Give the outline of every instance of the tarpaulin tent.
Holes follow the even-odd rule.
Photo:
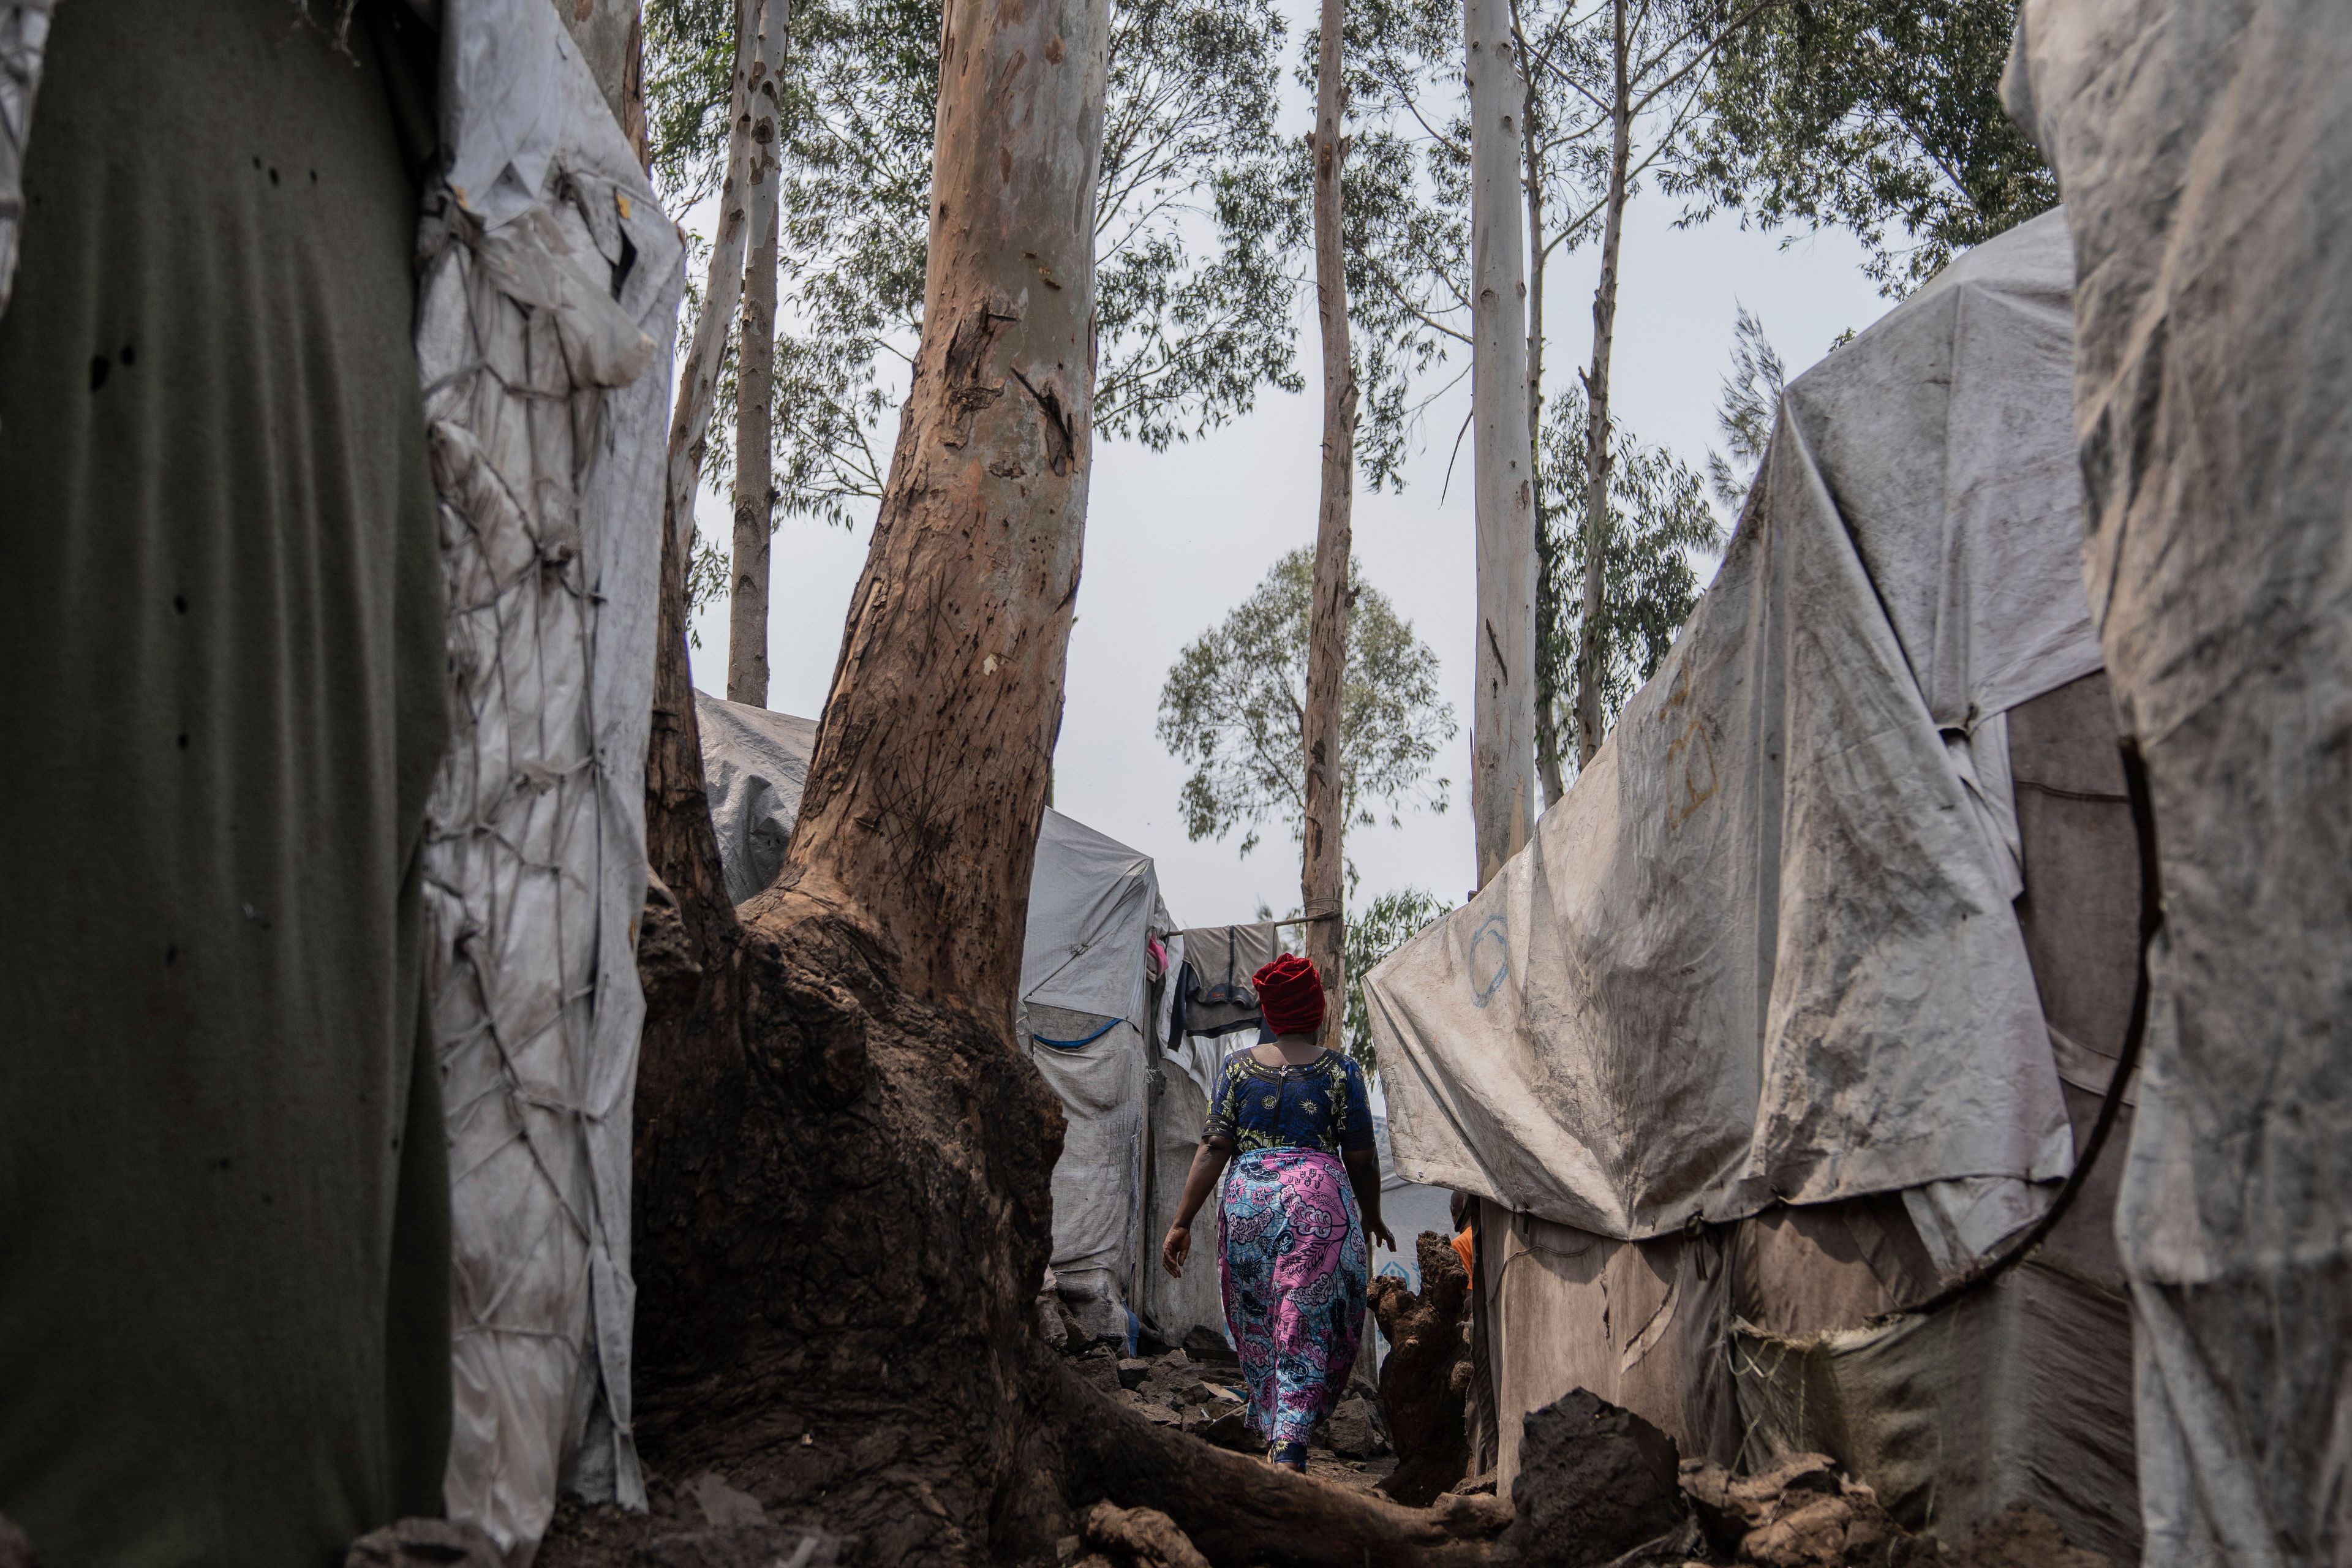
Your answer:
[[[1134,1331],[1131,1305],[1156,1273],[1157,1235],[1146,1235],[1145,1208],[1156,1032],[1150,937],[1171,928],[1150,858],[1048,807],[1041,823],[1024,935],[1017,1029],[1030,1057],[1062,1101],[1067,1125],[1054,1178],[1054,1268],[1057,1287],[1090,1331],[1125,1336]],[[713,821],[729,895],[740,901],[768,886],[783,862],[815,738],[814,722],[697,693],[697,712]]]
[[[122,584],[178,581],[182,639],[131,638],[211,700],[178,742],[203,764],[147,798],[145,903],[180,930],[275,935],[225,964],[185,935],[164,960],[195,985],[131,1032],[88,1026],[152,1054],[135,1077],[170,1089],[171,1129],[75,1128],[115,1171],[177,1170],[169,1192],[81,1223],[143,1266],[142,1310],[72,1318],[169,1436],[163,1463],[75,1360],[74,1424],[44,1417],[39,1388],[12,1366],[8,1403],[37,1426],[35,1479],[19,1493],[12,1433],[0,1430],[0,1489],[57,1560],[322,1561],[395,1506],[470,1521],[526,1563],[565,1480],[591,1497],[643,1505],[630,1420],[629,1113],[641,1010],[633,941],[645,894],[643,770],[650,713],[667,372],[685,247],[598,82],[546,0],[362,7],[309,37],[284,5],[105,5],[0,3],[0,304],[22,240],[31,289],[61,235],[94,247],[77,272],[105,300],[148,417],[206,459],[192,466],[132,423],[103,425],[104,474],[161,509],[163,553],[136,554],[138,507],[110,506],[121,535],[93,534],[48,492],[11,496],[43,533],[113,561]],[[125,76],[180,86],[147,105],[134,182],[85,174],[40,188],[64,154],[126,166],[97,139]],[[416,1003],[428,1013],[425,1072],[385,1081],[383,1033]],[[85,731],[133,733],[113,701],[141,689],[168,705],[171,682],[139,677],[85,709]],[[16,442],[68,461],[78,447],[11,405]],[[18,1303],[42,1300],[32,1256],[13,1250],[1,1268]],[[139,1245],[138,1224],[176,1230],[204,1254],[186,1262]],[[173,289],[102,268],[152,252]],[[379,934],[400,950],[393,994],[377,994]],[[213,868],[201,898],[173,886],[172,863]],[[422,541],[429,595],[408,595],[409,539]],[[70,322],[82,307],[50,293],[27,315]],[[110,1291],[84,1247],[75,1268],[96,1300]],[[97,628],[100,602],[43,595]],[[363,814],[415,788],[398,825]],[[387,861],[417,894],[387,894],[373,873]],[[233,1190],[255,1193],[249,1211],[205,1215]],[[217,544],[203,526],[226,500],[233,521]],[[32,122],[47,49],[52,97]],[[395,442],[414,468],[373,467]],[[19,1109],[43,1102],[4,1068]],[[0,1339],[35,1350],[26,1319]],[[429,1262],[430,1294],[402,1289]],[[110,84],[95,103],[82,61]]]
[[[632,1106],[642,1005],[634,952],[646,879],[644,761],[649,738],[670,340],[682,288],[683,247],[579,48],[551,5],[476,3],[442,7],[448,180],[472,211],[444,211],[420,243],[416,339],[444,542],[451,744],[429,807],[423,866],[429,931],[428,986],[446,1086],[455,1261],[452,1432],[446,1504],[526,1559],[552,1513],[560,1481],[591,1498],[644,1506],[632,1429],[630,1369],[635,1294],[629,1269]]]
[[[2085,574],[2120,710],[2146,761],[2165,903],[2140,1104],[2117,1215],[2137,1322],[2138,1417],[2149,1564],[2343,1563],[2352,1546],[2352,11],[2336,0],[2025,0],[2006,96],[2057,171],[2078,248],[2074,419],[2086,488]]]
[[[2122,1388],[2127,1338],[2113,1279],[2063,1261],[2057,1247],[1903,1343],[1945,1355],[1943,1382],[1837,1339],[1969,1266],[2042,1211],[2076,1148],[2066,1079],[2102,1092],[2122,1031],[2112,980],[2133,967],[2137,869],[2076,560],[2082,502],[2070,428],[2072,259],[2063,216],[2049,215],[1975,249],[1785,390],[1767,458],[1716,581],[1591,764],[1489,886],[1374,970],[1367,984],[1401,1171],[1487,1198],[1480,1268],[1507,1472],[1516,1462],[1517,1415],[1579,1384],[1651,1415],[1693,1450],[1729,1458],[1790,1444],[1830,1448],[1883,1487],[1912,1523],[1948,1531],[2021,1497],[2050,1509],[2085,1543],[2117,1550],[2134,1529]],[[2038,1449],[1966,1390],[1984,1375],[2068,1391],[2124,1457],[2124,1480],[2074,1497],[2033,1462]],[[2025,910],[2073,899],[2100,917],[2036,922]],[[1952,1363],[1958,1326],[1983,1320],[1976,1361]]]

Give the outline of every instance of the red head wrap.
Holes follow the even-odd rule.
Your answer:
[[[1325,999],[1321,976],[1310,960],[1286,952],[1256,972],[1253,978],[1265,1025],[1280,1035],[1315,1035],[1319,1029],[1325,1017]]]

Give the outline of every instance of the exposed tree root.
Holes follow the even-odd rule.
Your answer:
[[[638,1102],[635,1216],[638,1301],[636,1430],[648,1466],[675,1479],[718,1468],[781,1520],[804,1520],[863,1541],[868,1562],[897,1563],[1048,1562],[1075,1510],[1099,1500],[1167,1513],[1216,1568],[1475,1563],[1508,1511],[1493,1499],[1445,1499],[1443,1510],[1417,1510],[1288,1474],[1150,1423],[1089,1387],[1035,1333],[1031,1308],[1050,1250],[1050,1173],[1063,1129],[1058,1104],[1005,1037],[958,1010],[911,998],[893,984],[890,959],[846,916],[797,893],[770,893],[724,921],[678,893],[680,930],[702,930],[690,1001],[649,1017]],[[606,1559],[572,1552],[560,1527],[544,1553],[551,1567]],[[647,993],[685,999],[682,973],[648,976]]]

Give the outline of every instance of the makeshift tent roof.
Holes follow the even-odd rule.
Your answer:
[[[1375,969],[1367,984],[1402,1171],[1601,1235],[1638,1237],[1750,1214],[1775,1201],[1811,1202],[1948,1183],[2021,1184],[2064,1176],[2073,1154],[2050,1042],[2011,901],[2020,886],[2003,713],[2100,667],[2074,559],[2079,494],[2068,422],[2071,263],[2063,221],[2053,215],[1979,247],[1786,390],[1766,467],[1717,577],[1658,671],[1528,847],[1476,896]]]
[[[1048,807],[1041,823],[1024,942],[1019,1028],[1038,1068],[1056,1091],[1067,1118],[1063,1153],[1054,1173],[1055,1276],[1091,1331],[1127,1332],[1127,1313],[1156,1238],[1143,1236],[1147,1121],[1151,1073],[1147,938],[1171,926],[1150,858]],[[817,731],[809,721],[696,693],[709,797],[729,895],[740,902],[768,886],[783,862]]]
[[[1874,1483],[1905,1522],[1950,1535],[2019,1499],[2054,1513],[2083,1545],[2136,1551],[2127,1313],[2105,1228],[2115,1188],[2105,1169],[2039,1258],[1931,1319],[1874,1320],[1923,1298],[2040,1210],[2108,1082],[2136,950],[2137,861],[2076,557],[2082,500],[2070,416],[2072,261],[2063,216],[2052,214],[1985,244],[1786,388],[1768,456],[1717,580],[1591,766],[1489,887],[1375,969],[1367,984],[1401,1172],[1486,1194],[1480,1267],[1507,1481],[1521,1414],[1581,1384],[1658,1421],[1692,1453],[1763,1460],[1786,1448],[1827,1448]]]

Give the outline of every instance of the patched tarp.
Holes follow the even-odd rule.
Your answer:
[[[560,1481],[593,1498],[644,1506],[630,1406],[634,1288],[629,1270],[632,1103],[642,1010],[634,945],[646,887],[644,767],[651,717],[669,353],[682,284],[683,243],[553,8],[533,0],[447,0],[443,8],[443,134],[455,200],[436,203],[421,236],[416,345],[444,542],[451,744],[430,805],[425,851],[430,994],[446,1088],[455,1261],[452,1433],[446,1508],[525,1556],[552,1514]]]
[[[2007,96],[2057,171],[2079,250],[2075,418],[2087,494],[2085,574],[2118,706],[2147,763],[2165,904],[2138,1109],[2117,1215],[2137,1316],[2137,1416],[2149,1565],[2340,1563],[2352,1546],[2352,11],[2336,0],[2025,0]]]
[[[1935,1184],[1971,1249],[2032,1212],[2009,1197],[2068,1172],[2074,1152],[2051,1045],[2012,901],[2021,884],[2004,721],[2007,710],[2100,667],[2075,565],[2081,501],[2069,421],[2071,257],[2063,217],[2052,214],[1979,247],[1786,389],[1767,458],[1718,574],[1664,663],[1531,844],[1475,897],[1392,955],[1367,979],[1400,1169],[1410,1179],[1489,1194],[1517,1210],[1605,1237],[1642,1238],[1761,1209]]]

